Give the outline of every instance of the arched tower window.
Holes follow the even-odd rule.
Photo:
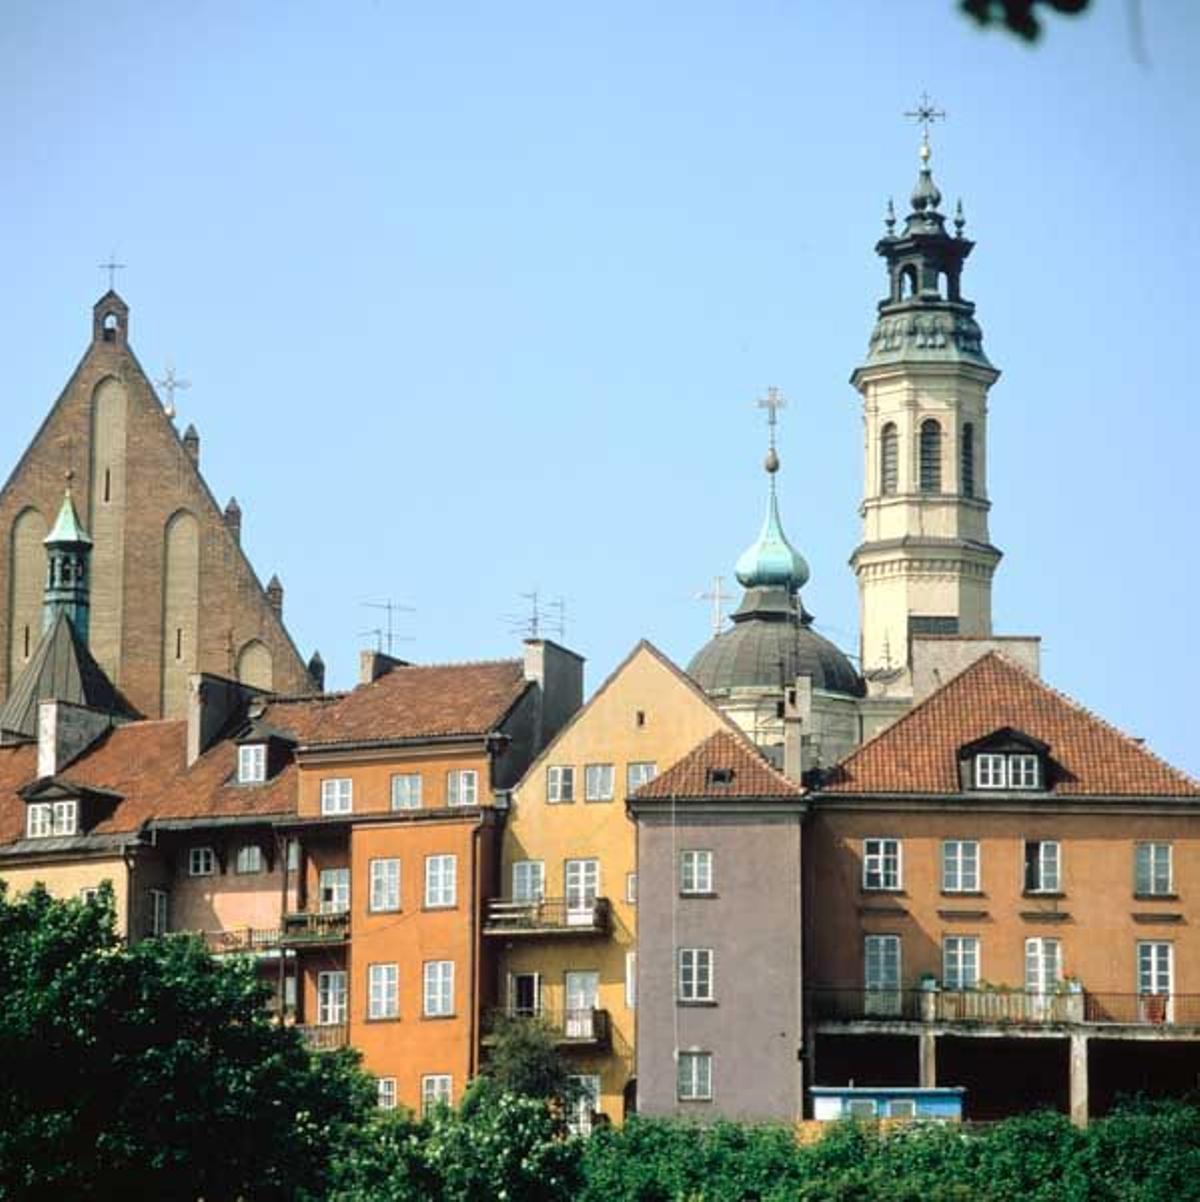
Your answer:
[[[973,436],[973,427],[972,423],[965,423],[962,429],[961,440],[961,492],[965,497],[975,497],[975,470]]]
[[[921,423],[919,449],[920,453],[919,474],[919,483],[920,491],[933,493],[941,491],[941,427],[935,419],[928,419]]]
[[[880,469],[881,491],[883,495],[895,495],[898,489],[898,433],[894,423],[889,422],[882,428],[880,442]]]

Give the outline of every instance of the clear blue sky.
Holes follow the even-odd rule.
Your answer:
[[[519,645],[503,620],[533,586],[568,603],[568,642],[587,655],[591,687],[644,635],[683,664],[709,635],[709,610],[693,596],[731,566],[762,520],[764,431],[752,401],[770,383],[790,397],[781,432],[784,525],[813,568],[803,599],[827,635],[855,650],[858,602],[847,559],[857,540],[862,464],[858,397],[846,381],[865,350],[884,276],[874,251],[888,194],[906,199],[915,177],[918,134],[899,114],[926,88],[951,116],[935,133],[935,176],[950,204],[961,194],[975,248],[965,280],[1001,378],[991,394],[992,539],[1006,552],[994,588],[997,631],[1043,635],[1045,677],[1185,768],[1200,773],[1192,700],[1200,656],[1196,611],[1197,336],[1200,5],[1143,2],[1145,62],[1139,62],[1124,2],[1097,0],[1083,19],[1053,19],[1039,47],[975,29],[951,2],[731,3],[24,3],[0,9],[0,212],[7,291],[2,475],[15,461],[84,349],[103,259],[116,252],[136,352],[154,377],[172,360],[193,386],[180,397],[180,423],[199,426],[204,472],[220,501],[235,493],[244,509],[244,541],[262,579],[281,574],[288,623],[304,654],[320,647],[335,685],[350,684],[361,633],[380,619],[359,603],[388,597],[412,606],[398,652],[422,661],[504,656]]]

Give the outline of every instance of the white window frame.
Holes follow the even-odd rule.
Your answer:
[[[420,809],[423,805],[423,779],[421,773],[399,773],[391,775],[390,786],[390,807],[394,811]]]
[[[713,893],[713,852],[709,849],[686,849],[680,852],[680,871],[679,891],[681,895],[708,895]]]
[[[1028,937],[1025,941],[1025,989],[1028,994],[1045,995],[1053,993],[1063,978],[1061,939],[1054,937]]]
[[[326,778],[321,781],[321,814],[329,816],[352,813],[353,808],[353,783],[351,778],[343,777]]]
[[[564,898],[566,905],[566,920],[568,926],[591,926],[595,921],[596,905],[600,896],[600,859],[595,857],[568,859],[564,861]]]
[[[317,975],[317,1026],[337,1026],[347,1023],[348,1005],[347,974],[345,970],[320,971]]]
[[[207,845],[190,847],[189,852],[189,876],[197,877],[202,876],[211,876],[216,874],[217,862],[214,847]]]
[[[1033,753],[1015,753],[1008,756],[1007,770],[1008,776],[1008,788],[1015,790],[1038,790],[1041,786],[1041,761],[1039,756]]]
[[[512,863],[511,892],[512,901],[532,904],[545,899],[545,864],[543,860],[523,860]]]
[[[422,1012],[424,1017],[450,1017],[455,1014],[454,998],[455,965],[453,960],[424,961],[423,970],[423,1003]]]
[[[425,857],[424,907],[428,909],[441,908],[453,908],[457,903],[457,854],[436,854]]]
[[[372,1020],[385,1020],[399,1017],[399,983],[398,964],[394,962],[369,964],[368,969],[368,1008],[367,1019]]]
[[[350,908],[350,894],[351,886],[349,867],[329,867],[318,870],[318,907],[320,913],[331,914],[339,914],[348,912]]]
[[[261,846],[256,843],[246,843],[239,846],[235,859],[235,874],[242,875],[260,874],[264,871],[264,858]]]
[[[893,1098],[888,1101],[887,1108],[888,1118],[917,1118],[917,1113],[916,1099],[911,1098],[897,1099]]]
[[[1006,755],[995,753],[979,753],[974,758],[974,777],[975,787],[979,789],[1004,789],[1008,787],[1007,759]]]
[[[440,1105],[452,1106],[452,1076],[448,1074],[423,1074],[421,1081],[421,1111],[423,1116],[427,1115],[436,1107]]]
[[[1174,893],[1173,882],[1173,852],[1171,843],[1162,841],[1139,841],[1135,846],[1135,893],[1139,896],[1169,896]],[[1165,887],[1160,887],[1160,879],[1165,867]],[[1145,862],[1145,872],[1143,875],[1143,858]]]
[[[547,768],[547,803],[552,804],[564,804],[573,803],[575,799],[574,780],[574,765],[552,765]]]
[[[863,864],[862,887],[864,891],[898,891],[902,889],[903,876],[902,861],[903,852],[901,839],[894,837],[868,837],[863,839]],[[877,883],[871,883],[874,875]]]
[[[99,886],[84,886],[79,891],[79,899],[82,903],[87,904],[91,902],[98,896],[99,890]]]
[[[980,938],[975,935],[945,935],[942,941],[942,987],[949,991],[962,991],[977,988],[981,977],[980,961],[981,957]]]
[[[27,837],[32,838],[72,836],[78,833],[78,803],[75,798],[47,802],[34,802],[27,805]]]
[[[1058,840],[1042,839],[1026,839],[1023,843],[1023,855],[1022,868],[1024,891],[1030,894],[1057,894],[1062,892],[1062,867],[1061,844]],[[1029,845],[1037,845],[1039,849],[1036,864],[1036,884],[1031,886],[1028,877],[1029,856],[1028,849]],[[1046,883],[1051,876],[1053,883]]]
[[[585,765],[585,802],[612,801],[614,797],[615,779],[615,772],[613,763],[594,763]]]
[[[625,1004],[628,1009],[636,1009],[637,951],[626,951],[625,962]]]
[[[578,1092],[567,1118],[568,1129],[571,1134],[585,1136],[591,1133],[593,1126],[593,1116],[600,1111],[600,1101],[601,1079],[597,1074],[570,1075],[570,1080],[577,1088]]]
[[[1136,969],[1137,992],[1139,996],[1170,996],[1174,991],[1174,969],[1173,942],[1162,940],[1137,940]]]
[[[942,842],[942,892],[975,893],[980,891],[980,845],[978,840],[968,839],[947,839]]]
[[[378,1108],[385,1110],[395,1109],[397,1105],[397,1083],[395,1077],[379,1077],[377,1081],[377,1102]]]
[[[626,872],[625,900],[627,905],[636,906],[638,899],[638,875],[636,871]]]
[[[401,863],[399,858],[394,857],[370,858],[369,865],[369,911],[376,913],[398,912],[401,908]]]
[[[684,1002],[711,1002],[715,1000],[715,953],[713,948],[687,947],[678,950],[677,987],[677,1000]]]
[[[473,806],[477,804],[478,790],[478,772],[474,769],[458,769],[447,772],[447,805],[452,807]]]
[[[626,795],[631,795],[644,784],[654,779],[657,775],[657,766],[656,761],[635,761],[627,763],[626,780]]]
[[[711,1101],[713,1097],[713,1056],[711,1052],[691,1049],[677,1052],[677,1101]]]
[[[843,1114],[846,1118],[855,1119],[874,1119],[878,1112],[878,1103],[876,1099],[866,1098],[844,1098]]]
[[[903,978],[902,942],[900,936],[893,934],[869,934],[864,936],[863,961],[865,1000],[864,1008],[867,1014],[898,1015],[901,1011],[901,990]],[[894,966],[894,972],[879,970],[891,970]]]
[[[150,900],[150,932],[152,936],[163,936],[169,931],[169,895],[167,890],[152,888],[149,890]]]
[[[243,744],[238,747],[238,758],[237,779],[240,784],[263,783],[266,779],[266,744],[261,742]]]

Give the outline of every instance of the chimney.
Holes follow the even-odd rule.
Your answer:
[[[528,638],[524,643],[524,678],[538,684],[540,692],[540,718],[536,751],[540,751],[554,736],[582,705],[584,658],[550,640]]]
[[[113,719],[108,712],[57,700],[40,701],[38,708],[37,773],[39,778],[53,776],[85,751],[113,725]]]
[[[409,662],[398,659],[376,650],[361,650],[360,655],[359,684],[364,685],[372,683],[380,677],[395,668],[400,668],[412,666]]]
[[[224,511],[224,521],[234,540],[240,544],[240,540],[242,520],[242,512],[235,497],[231,497]]]
[[[198,466],[200,449],[200,439],[194,424],[189,424],[182,437],[183,448],[192,462]]]
[[[319,650],[315,650],[307,665],[308,674],[315,684],[318,691],[323,693],[325,689],[325,665]]]
[[[788,778],[798,783],[802,781],[804,773],[814,766],[814,759],[812,739],[812,722],[812,680],[809,675],[797,676],[792,685],[787,688],[784,703],[784,758],[783,771]]]
[[[276,614],[282,619],[284,590],[278,576],[273,574],[265,590],[268,602]]]
[[[214,744],[228,727],[237,712],[246,709],[252,700],[263,695],[261,690],[234,680],[199,672],[188,677],[187,740],[187,763],[189,767]]]

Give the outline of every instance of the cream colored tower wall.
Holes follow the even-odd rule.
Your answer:
[[[91,559],[89,646],[95,658],[112,680],[120,678],[124,597],[126,478],[126,441],[128,410],[128,397],[123,383],[112,376],[100,381],[93,395],[92,412],[89,531],[94,543]]]
[[[162,714],[168,718],[187,716],[188,676],[198,670],[199,609],[199,525],[194,515],[184,509],[171,516],[165,528],[162,672]]]
[[[9,615],[8,679],[14,680],[28,661],[40,638],[42,631],[42,604],[47,561],[43,541],[48,531],[46,520],[38,510],[31,507],[23,511],[14,522],[10,538],[9,565],[10,592]]]
[[[244,645],[238,655],[236,667],[237,679],[243,683],[266,690],[273,689],[273,666],[270,651],[261,641],[253,640]]]

